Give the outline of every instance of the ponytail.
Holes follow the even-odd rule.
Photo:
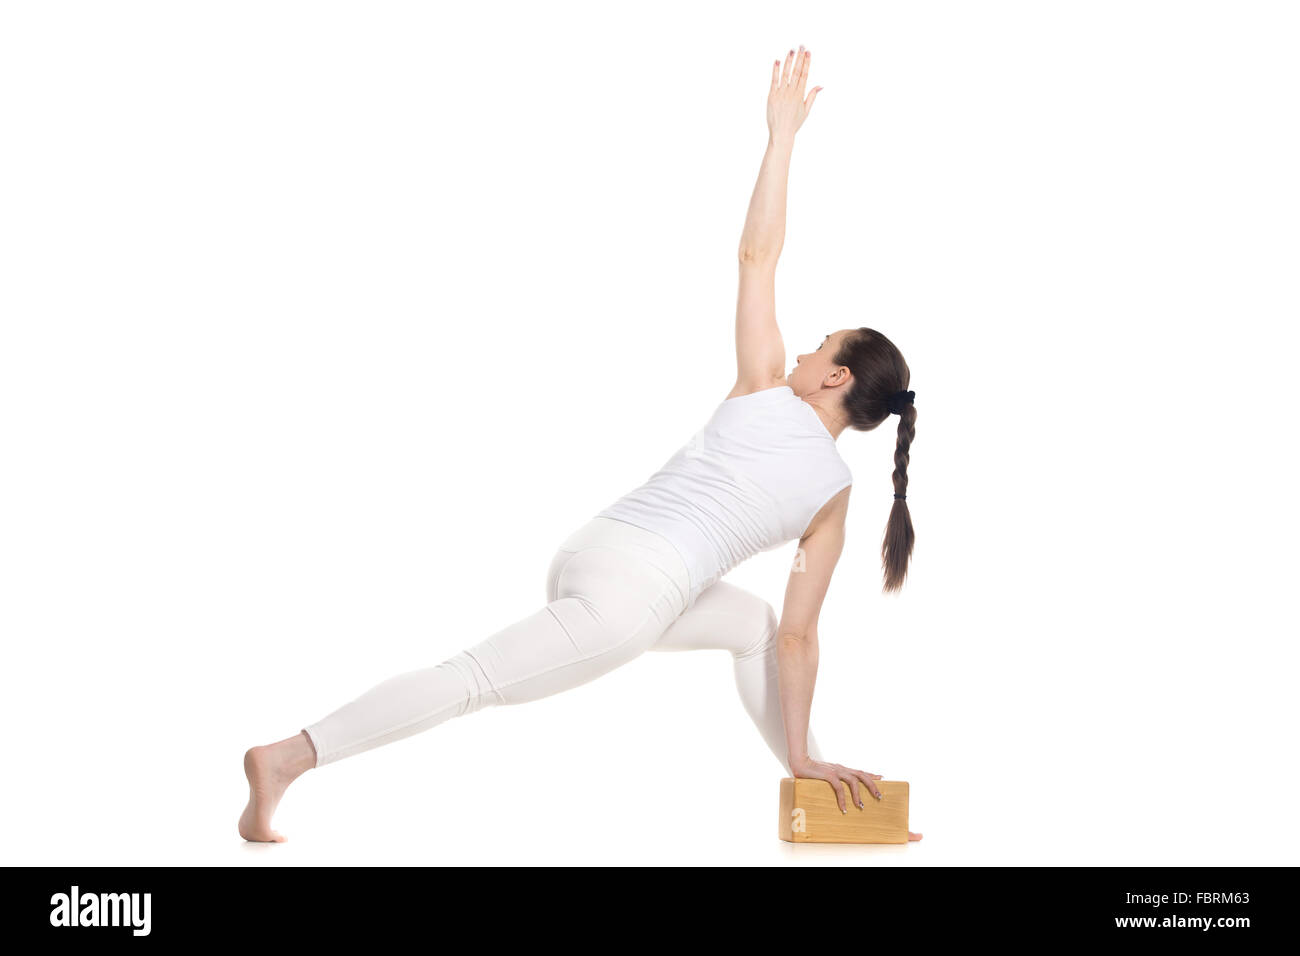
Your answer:
[[[916,411],[912,403],[915,393],[907,390],[911,372],[896,346],[876,330],[861,326],[844,337],[833,363],[849,367],[853,377],[852,384],[842,401],[851,429],[871,431],[893,414],[899,415],[893,475],[894,500],[882,541],[881,552],[884,581],[883,590],[887,593],[900,591],[906,577],[915,537],[906,498],[910,450],[915,434]]]
[[[915,539],[914,531],[906,499],[908,480],[907,469],[910,456],[910,447],[915,435],[916,412],[914,406],[907,403],[899,413],[899,421],[892,479],[894,490],[894,500],[882,542],[882,563],[884,574],[884,592],[897,592],[904,582]]]

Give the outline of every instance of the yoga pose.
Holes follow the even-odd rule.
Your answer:
[[[271,827],[272,814],[290,782],[304,772],[417,733],[487,705],[523,703],[581,685],[651,650],[726,649],[733,655],[735,680],[743,706],[787,775],[828,780],[843,812],[860,812],[864,794],[879,800],[878,775],[824,760],[808,725],[818,659],[818,615],[843,543],[852,477],[835,444],[844,428],[868,432],[896,413],[899,417],[893,477],[894,500],[882,546],[883,589],[896,592],[904,582],[914,534],[906,502],[907,470],[915,420],[909,368],[895,345],[868,327],[833,331],[786,374],[784,344],[775,318],[774,276],[784,239],[787,180],[794,139],[821,87],[804,94],[810,54],[801,47],[774,64],[767,106],[769,139],[740,240],[736,383],[702,428],[642,485],[595,515],[561,543],[548,568],[547,605],[437,665],[389,678],[285,740],[248,750],[243,760],[251,795],[237,828],[250,841],[281,842],[287,839]],[[779,620],[769,602],[720,579],[741,561],[794,539],[799,541]]]

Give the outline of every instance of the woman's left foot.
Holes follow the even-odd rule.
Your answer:
[[[269,745],[253,747],[244,754],[244,768],[250,790],[249,800],[239,820],[238,833],[246,840],[254,842],[286,842],[287,838],[271,827],[272,816],[289,784],[304,772],[314,766],[315,754],[305,734],[299,734],[292,738]]]

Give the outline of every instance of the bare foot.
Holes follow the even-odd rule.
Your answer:
[[[271,818],[289,784],[307,770],[315,767],[316,753],[305,732],[272,744],[253,747],[244,754],[244,770],[249,783],[250,798],[238,822],[238,833],[246,840],[256,842],[285,842],[288,838],[271,828]]]
[[[908,838],[910,842],[918,841],[922,839],[922,833],[914,833],[908,830]]]

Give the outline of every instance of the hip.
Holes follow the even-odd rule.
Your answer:
[[[683,607],[688,607],[694,600],[691,577],[687,564],[675,546],[663,535],[623,520],[604,516],[595,516],[574,530],[559,545],[552,563],[552,586],[556,574],[570,556],[594,548],[610,549],[635,559],[642,564],[655,569],[670,581],[679,593]]]

